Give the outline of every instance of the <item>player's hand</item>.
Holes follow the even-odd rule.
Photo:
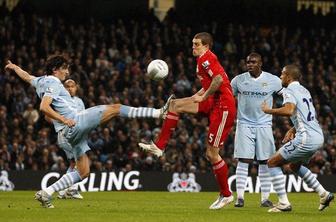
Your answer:
[[[265,100],[261,105],[261,108],[264,113],[269,113],[267,112],[271,109],[268,107],[268,105]]]
[[[7,64],[5,67],[6,70],[14,70],[17,66],[14,64],[9,60],[8,59]]]
[[[291,130],[288,130],[284,137],[282,141],[282,143],[286,143],[294,139],[295,135],[295,131],[293,129],[289,129]]]
[[[192,96],[192,98],[194,102],[195,103],[199,103],[205,100],[204,96],[201,96],[197,94],[196,94]]]
[[[72,127],[76,125],[76,122],[74,120],[70,119],[64,119],[63,122],[63,124],[67,125],[68,127]]]

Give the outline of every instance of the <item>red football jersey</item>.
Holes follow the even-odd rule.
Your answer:
[[[217,75],[221,75],[223,79],[223,82],[218,91],[214,94],[214,98],[220,100],[221,105],[235,105],[235,102],[230,83],[230,81],[224,69],[219,62],[217,56],[209,50],[208,51],[199,57],[197,59],[197,70],[196,70],[198,78],[200,79],[202,86],[202,88],[206,91],[210,86],[213,78]]]

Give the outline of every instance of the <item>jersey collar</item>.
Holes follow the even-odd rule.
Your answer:
[[[290,83],[287,87],[287,88],[291,85],[299,85],[301,84],[297,81],[294,81]]]
[[[210,51],[209,49],[207,50],[202,54],[197,58],[200,58],[206,54],[206,53]]]
[[[250,78],[256,81],[260,79],[264,74],[264,71],[262,71],[260,75],[256,78],[252,76],[248,71],[247,73],[249,74]]]

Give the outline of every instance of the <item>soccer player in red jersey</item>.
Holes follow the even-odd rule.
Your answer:
[[[166,117],[160,134],[156,142],[149,144],[139,143],[139,146],[143,149],[158,156],[162,155],[164,150],[173,131],[176,128],[180,113],[188,113],[193,114],[202,113],[207,115],[210,123],[208,133],[206,155],[213,167],[213,171],[220,189],[220,193],[219,197],[208,209],[219,209],[229,204],[233,201],[233,197],[229,189],[228,182],[228,168],[226,164],[219,154],[219,150],[223,145],[233,125],[236,114],[236,110],[235,101],[229,79],[225,71],[219,62],[216,55],[210,50],[213,44],[213,40],[211,34],[202,32],[195,35],[192,41],[193,45],[193,54],[197,59],[197,66],[196,70],[197,76],[201,81],[202,87],[197,93],[190,97],[178,99],[171,99]]]

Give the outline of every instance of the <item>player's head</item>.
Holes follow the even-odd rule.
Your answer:
[[[263,71],[261,70],[262,64],[262,59],[260,54],[253,52],[248,55],[246,60],[246,64],[248,72],[253,76],[257,76]]]
[[[67,79],[64,83],[64,85],[65,87],[72,97],[75,96],[76,96],[78,88],[78,86],[76,82],[72,79]]]
[[[299,81],[301,77],[301,73],[300,69],[297,65],[293,64],[289,64],[291,65],[286,65],[282,70],[281,76],[280,77],[282,81],[282,85],[285,87],[287,87],[291,82],[295,81]]]
[[[213,40],[212,35],[206,32],[200,32],[202,33],[197,33],[194,37],[192,41],[193,56],[195,56],[197,57],[203,54],[208,50],[212,48],[213,42]]]
[[[45,74],[48,75],[53,75],[60,79],[62,81],[66,79],[66,78],[69,74],[69,62],[64,56],[60,55],[55,55],[48,57],[45,67]]]

